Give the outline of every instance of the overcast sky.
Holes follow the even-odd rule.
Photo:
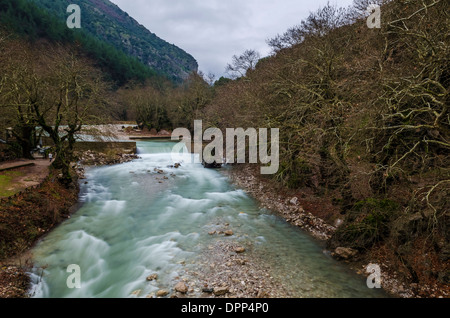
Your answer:
[[[352,4],[353,0],[217,0],[110,0],[145,27],[167,42],[172,43],[191,54],[199,62],[199,68],[204,74],[213,73],[218,78],[223,75],[226,65],[230,62],[233,55],[238,55],[248,49],[254,49],[260,52],[262,56],[269,54],[270,49],[266,43],[266,40],[284,32],[289,28],[297,24],[308,16],[310,12],[315,11],[329,2],[341,7],[346,7]]]

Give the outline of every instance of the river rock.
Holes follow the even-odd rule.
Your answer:
[[[289,202],[293,205],[298,205],[298,198],[297,197],[293,197]]]
[[[182,294],[186,294],[188,292],[188,288],[186,284],[184,282],[180,282],[176,284],[174,288],[176,291],[182,293]]]
[[[358,251],[354,249],[350,248],[343,247],[339,247],[335,249],[334,253],[331,255],[339,259],[348,260],[354,257],[358,254]]]
[[[168,295],[170,293],[166,290],[162,289],[163,290],[159,290],[156,294],[157,297],[164,297]]]
[[[245,252],[245,248],[243,247],[237,247],[233,250],[237,253],[240,254],[240,253],[244,253]]]
[[[225,295],[225,294],[229,293],[229,288],[227,287],[215,287],[213,291],[214,295],[219,296]]]
[[[214,290],[213,288],[204,287],[202,290],[202,292],[211,294],[212,292],[213,294]]]
[[[227,236],[232,236],[234,234],[232,230],[227,230],[223,233]]]
[[[149,276],[145,279],[148,281],[150,281],[157,280],[158,276],[157,274],[153,274]]]
[[[246,260],[242,259],[236,259],[235,262],[239,265],[245,265],[246,264]]]

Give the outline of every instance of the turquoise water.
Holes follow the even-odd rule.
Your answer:
[[[211,243],[212,237],[207,233],[216,227],[218,220],[228,223],[235,233],[234,239],[253,243],[253,252],[275,269],[271,276],[295,291],[290,297],[384,297],[382,292],[368,288],[364,279],[356,275],[324,253],[322,247],[311,237],[270,212],[259,208],[254,200],[246,195],[244,191],[234,188],[220,172],[203,168],[201,164],[191,163],[191,154],[175,160],[183,163],[178,169],[171,167],[175,162],[170,153],[173,142],[138,142],[141,159],[120,165],[88,169],[81,185],[80,200],[83,204],[79,211],[44,238],[33,251],[35,267],[31,274],[33,282],[31,296],[57,298],[98,297],[107,298],[144,297],[162,288],[170,290],[176,277],[182,275],[187,264],[195,269],[196,263],[191,261]],[[66,268],[74,263],[80,267],[81,288],[68,288],[67,279],[71,274]],[[146,277],[154,273],[158,275],[157,283],[146,282]],[[132,293],[140,289],[139,296]]]

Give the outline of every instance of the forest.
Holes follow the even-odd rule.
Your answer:
[[[329,199],[340,213],[323,216],[330,221],[338,217],[345,220],[328,244],[333,247],[345,245],[359,250],[380,253],[404,270],[404,274],[417,283],[436,280],[444,284],[449,284],[450,220],[450,122],[449,103],[450,73],[449,10],[446,1],[431,0],[427,1],[380,1],[383,22],[380,29],[369,29],[363,14],[369,1],[355,1],[354,7],[343,9],[329,5],[313,13],[306,19],[283,34],[267,41],[273,50],[273,55],[250,64],[255,52],[248,51],[233,60],[228,70],[245,70],[245,75],[216,89],[213,100],[200,113],[210,125],[221,127],[257,127],[280,128],[280,168],[274,179],[287,188],[302,189],[313,189],[317,196]]]
[[[109,0],[80,0],[76,2],[82,13],[82,23],[81,27],[84,33],[113,47],[126,55],[134,57],[143,64],[150,67],[158,73],[163,74],[173,82],[180,83],[193,71],[198,70],[198,65],[195,59],[189,54],[180,48],[165,41],[141,25]],[[61,21],[65,22],[67,18],[67,1],[41,0],[28,0],[37,5],[56,17]],[[124,71],[128,71],[125,67]]]
[[[65,23],[44,9],[27,0],[2,0],[0,3],[0,19],[2,27],[22,38],[26,38],[29,41],[36,41],[39,39],[44,38],[54,43],[63,43],[81,47],[84,53],[96,61],[96,66],[103,70],[107,79],[116,82],[119,86],[131,80],[144,81],[149,78],[166,76],[156,72],[143,64],[135,58],[128,55],[109,44],[94,37],[82,29],[68,29]]]

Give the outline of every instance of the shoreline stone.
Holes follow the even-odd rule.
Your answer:
[[[180,282],[176,284],[174,288],[175,290],[176,291],[180,293],[185,294],[188,292],[188,288],[186,284],[184,282]]]
[[[158,290],[156,294],[156,297],[164,297],[168,295],[170,293],[166,290],[163,289],[159,290]]]
[[[307,212],[300,205],[298,197],[288,196],[269,184],[262,181],[256,176],[254,171],[247,166],[242,167],[231,167],[231,169],[225,169],[221,172],[228,177],[232,183],[243,190],[258,201],[262,207],[276,212],[288,222],[306,231],[315,238],[325,243],[330,239],[338,227],[342,225],[342,220],[338,219],[334,221],[334,226],[329,224],[322,219]],[[382,288],[389,294],[395,297],[407,298],[426,297],[433,297],[434,286],[424,286],[416,287],[412,284],[404,279],[400,279],[396,273],[396,268],[391,264],[384,264],[384,262],[379,262],[382,269]],[[360,266],[366,268],[368,260],[361,254],[354,250],[342,250],[327,252],[340,261],[345,261],[350,268],[362,275],[367,276],[364,271],[359,270]]]

